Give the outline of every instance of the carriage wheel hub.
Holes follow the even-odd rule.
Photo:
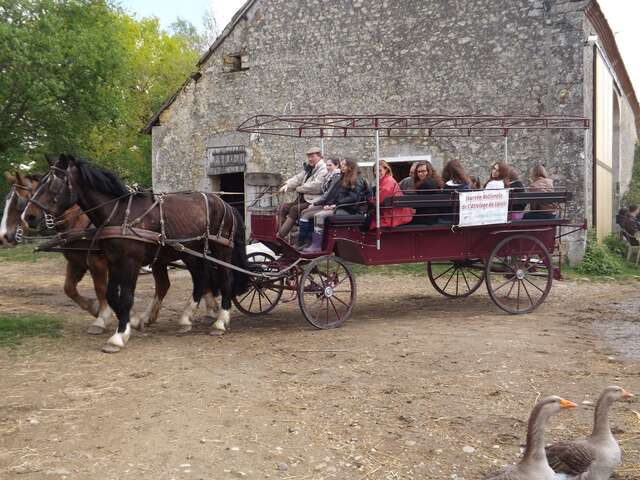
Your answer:
[[[324,293],[325,297],[331,297],[333,294],[333,288],[329,286],[327,286],[326,288],[325,286]]]
[[[524,270],[520,269],[519,268],[516,272],[516,277],[519,281],[520,280],[524,279],[525,274]]]

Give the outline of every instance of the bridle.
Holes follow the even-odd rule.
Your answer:
[[[38,187],[34,193],[29,199],[25,208],[31,202],[43,211],[45,219],[45,224],[48,229],[53,229],[56,224],[56,214],[45,205],[36,199],[41,192],[44,187],[48,185],[49,191],[54,194],[53,203],[56,204],[60,201],[60,197],[63,185],[66,183],[69,192],[72,192],[71,184],[68,172],[64,169],[54,166],[50,166],[50,168],[46,175],[43,177]],[[55,175],[55,171],[63,175],[64,179]]]
[[[17,183],[13,183],[11,188],[7,197],[10,200],[15,193],[16,199],[16,208],[20,214],[25,210],[28,204],[29,199],[33,190],[30,186],[21,185]],[[15,235],[15,243],[21,243],[24,237],[24,231],[20,221],[16,222]],[[25,191],[29,193],[29,198],[26,199],[21,196],[17,194],[16,190],[21,190]]]
[[[74,194],[69,172],[65,169],[52,165],[46,175],[42,178],[41,182],[33,195],[27,202],[27,206],[31,202],[42,210],[45,218],[45,224],[48,229],[53,229],[63,221],[71,212],[67,211],[59,215],[37,199],[43,188],[47,185],[50,192],[54,194],[53,203],[55,204],[60,202],[60,197],[63,191],[63,187],[66,183],[68,193],[74,198]],[[104,206],[132,196],[136,192],[127,192],[126,194],[106,201],[87,210],[80,210],[72,215],[77,216],[99,209]],[[53,173],[59,172],[64,178],[60,178]],[[76,200],[71,199],[70,204],[76,203]]]

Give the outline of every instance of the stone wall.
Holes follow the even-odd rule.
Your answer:
[[[215,189],[215,180],[206,178],[204,164],[207,146],[247,145],[247,172],[280,172],[286,177],[295,173],[304,159],[303,151],[319,142],[234,133],[237,125],[254,114],[338,113],[557,114],[589,116],[588,58],[584,44],[586,27],[583,11],[589,0],[297,0],[257,0],[202,66],[200,78],[189,83],[153,129],[153,163],[154,187],[158,190]],[[571,213],[577,219],[586,217],[590,208],[591,149],[583,131],[548,132],[515,134],[509,140],[509,159],[524,175],[535,162],[545,163],[559,185],[575,190],[577,201]],[[427,139],[382,141],[383,156],[430,154],[438,163],[458,157],[472,174],[487,178],[490,164],[505,157],[502,139]],[[372,140],[326,140],[325,147],[327,155],[345,155],[368,161],[375,154]],[[231,73],[224,72],[223,55],[243,52],[249,69]],[[628,105],[622,110],[632,119]]]

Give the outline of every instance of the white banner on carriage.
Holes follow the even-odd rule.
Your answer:
[[[508,213],[509,189],[499,190],[490,190],[467,192],[459,192],[459,199],[460,210],[459,221],[459,226],[489,225],[494,224],[507,223]]]

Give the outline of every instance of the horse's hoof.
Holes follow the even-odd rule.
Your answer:
[[[101,335],[105,332],[105,328],[101,327],[97,325],[90,325],[87,330],[86,333],[90,335]]]
[[[188,334],[192,329],[193,328],[192,325],[183,325],[182,327],[181,325],[176,334],[178,336],[180,336]]]
[[[216,329],[213,329],[209,331],[208,335],[213,336],[222,336],[226,333],[224,331]]]
[[[110,343],[106,343],[102,348],[102,352],[107,353],[118,353],[121,349],[121,348]]]
[[[205,315],[200,317],[195,321],[198,323],[204,326],[208,327],[213,325],[215,321],[216,320],[212,317],[207,315]]]

